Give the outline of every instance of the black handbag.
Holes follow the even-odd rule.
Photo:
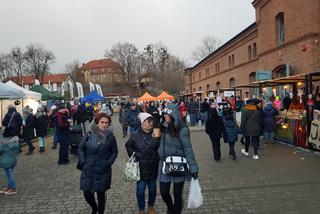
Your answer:
[[[164,141],[163,152],[165,157],[166,157],[165,161],[163,161],[162,166],[162,173],[170,176],[177,177],[184,177],[188,175],[189,167],[189,166],[185,157],[177,156],[169,156],[167,157],[165,153],[165,135],[164,137]],[[181,144],[180,138],[179,141]]]

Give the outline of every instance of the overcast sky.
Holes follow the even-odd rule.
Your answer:
[[[150,43],[161,42],[168,47],[170,53],[183,58],[191,65],[191,53],[201,42],[202,38],[207,35],[213,35],[225,42],[255,21],[255,11],[251,4],[252,0],[0,0],[0,53],[8,53],[10,49],[17,46],[24,47],[31,42],[42,44],[48,49],[52,51],[56,57],[56,61],[51,67],[51,71],[57,73],[63,72],[66,64],[76,59],[83,63],[96,59],[103,58],[104,52],[118,42],[129,42],[135,44],[140,50]]]

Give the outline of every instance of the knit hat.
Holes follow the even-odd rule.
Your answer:
[[[152,118],[152,115],[148,113],[143,112],[138,114],[140,115],[138,116],[140,120],[141,124],[147,119],[150,118]]]
[[[56,105],[52,105],[50,108],[50,111],[54,111],[57,107]]]
[[[174,120],[174,125],[175,127],[179,127],[180,123],[182,122],[180,118],[179,110],[177,105],[173,103],[169,103],[171,104],[168,104],[166,108],[164,108],[162,112],[163,114],[167,114],[171,116]]]
[[[11,104],[9,104],[7,108],[9,110],[11,108],[15,108],[15,106]]]

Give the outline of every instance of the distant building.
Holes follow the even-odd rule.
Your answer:
[[[96,84],[100,84],[103,92],[103,94],[110,94],[122,92],[124,90],[125,76],[119,64],[110,59],[102,59],[98,60],[92,60],[87,63],[82,65],[78,70],[83,74],[84,80],[84,84],[83,82],[85,93],[87,93],[89,89],[88,88],[89,82]]]
[[[48,75],[44,75],[42,81],[41,79],[37,79],[39,80],[40,84],[49,90],[55,92],[61,93],[63,86],[63,82],[65,82],[68,77],[68,75],[66,74],[46,74]],[[35,86],[35,79],[36,79],[34,75],[29,75],[31,76],[24,76],[21,78],[16,76],[14,77],[10,77],[6,80],[10,80],[23,87],[27,89],[31,88],[34,84]]]
[[[232,88],[237,85],[241,85],[260,80],[273,79],[281,77],[313,72],[320,70],[320,0],[254,0],[252,4],[256,12],[256,21],[224,44],[193,67],[186,69],[185,76],[185,94],[201,94],[208,97],[209,92],[213,92],[225,88]],[[244,89],[245,94],[250,96],[258,92],[250,89]]]

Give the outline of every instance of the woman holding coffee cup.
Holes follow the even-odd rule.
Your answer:
[[[154,207],[156,196],[156,181],[158,169],[159,157],[157,151],[159,146],[158,137],[156,139],[157,133],[153,133],[153,127],[154,121],[151,114],[143,112],[144,113],[139,113],[139,118],[141,125],[139,129],[135,133],[134,132],[126,143],[126,147],[129,158],[135,152],[134,156],[137,162],[139,162],[140,174],[140,179],[141,180],[137,181],[136,195],[138,203],[139,213],[144,214],[145,206],[145,190],[148,186],[148,214],[156,214]]]

